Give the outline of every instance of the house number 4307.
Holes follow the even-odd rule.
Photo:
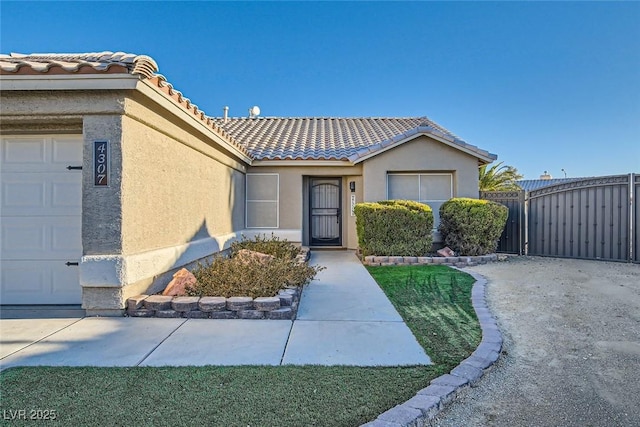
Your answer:
[[[110,152],[109,141],[104,140],[100,141],[94,141],[94,186],[109,186],[109,169]]]

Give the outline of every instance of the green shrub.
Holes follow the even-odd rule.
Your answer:
[[[244,249],[271,255],[277,258],[288,259],[293,259],[301,253],[301,248],[297,247],[285,239],[281,240],[272,233],[271,237],[267,237],[267,235],[257,235],[251,240],[247,239],[243,234],[241,241],[236,241],[231,244],[231,257],[235,256],[241,249]]]
[[[375,203],[360,203],[355,206],[356,225],[359,246],[364,256],[370,255],[423,256],[431,252],[432,242],[433,214],[429,206],[421,203],[405,200],[389,200]]]
[[[243,237],[241,241],[232,243],[230,257],[216,256],[210,264],[199,263],[192,272],[197,279],[197,283],[188,289],[187,293],[192,296],[215,296],[230,297],[235,296],[264,297],[275,296],[284,286],[301,286],[312,280],[323,267],[317,266],[311,266],[306,262],[300,262],[295,258],[302,250],[286,240],[281,240],[273,235],[269,238],[265,236],[256,236],[252,241]],[[239,257],[242,249],[269,255],[272,257],[255,256],[245,253]]]
[[[187,293],[192,296],[215,296],[230,297],[234,296],[265,297],[275,296],[278,292],[286,286],[301,286],[311,281],[322,267],[312,266],[289,259],[274,258],[266,262],[253,261],[249,262],[238,257],[230,258],[218,256],[209,264],[200,264],[192,271],[198,282],[188,289]]]
[[[504,229],[508,214],[508,208],[500,204],[484,200],[465,198],[454,198],[444,203],[440,209],[440,221],[439,230],[442,235],[445,245],[462,255],[474,256],[495,252],[498,241]]]

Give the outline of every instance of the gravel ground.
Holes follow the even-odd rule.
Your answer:
[[[512,257],[507,261],[470,268],[488,278],[487,294],[489,306],[497,319],[505,340],[500,360],[483,378],[476,387],[467,390],[432,422],[431,426],[640,426],[640,265],[578,260],[531,257]]]

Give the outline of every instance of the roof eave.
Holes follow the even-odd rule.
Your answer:
[[[170,97],[165,95],[151,79],[142,79],[139,83],[136,89],[146,96],[163,106],[177,116],[182,117],[185,122],[189,123],[194,127],[211,136],[216,143],[235,156],[240,160],[250,166],[255,161],[252,157],[230,142],[224,136],[217,132],[209,126],[200,118],[194,113],[180,105]]]
[[[40,75],[20,74],[15,75],[5,74],[0,74],[0,89],[4,91],[41,90],[102,90],[135,89],[137,83],[141,78],[137,75],[133,75],[124,73],[118,74],[108,74],[54,74],[50,75],[44,74]]]

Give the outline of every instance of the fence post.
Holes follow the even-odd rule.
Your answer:
[[[522,244],[524,248],[524,255],[528,257],[529,249],[529,192],[524,190],[523,210],[524,216],[523,223],[524,233],[523,240]]]

